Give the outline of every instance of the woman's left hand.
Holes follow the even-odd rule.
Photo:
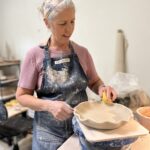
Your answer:
[[[115,101],[116,97],[117,99],[117,94],[115,90],[110,86],[101,86],[103,87],[99,87],[98,94],[99,92],[100,97],[102,97],[102,93],[105,92],[107,96],[107,98],[113,101]]]

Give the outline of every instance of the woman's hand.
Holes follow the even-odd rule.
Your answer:
[[[117,99],[117,94],[115,90],[110,86],[100,86],[98,91],[100,96],[101,97],[102,97],[102,93],[105,92],[108,99],[113,100],[111,101],[115,101],[116,97]]]
[[[66,102],[60,101],[49,101],[48,99],[48,107],[47,111],[51,113],[53,114],[51,115],[53,115],[55,119],[62,121],[67,119],[71,117],[73,113],[73,108],[70,107]]]

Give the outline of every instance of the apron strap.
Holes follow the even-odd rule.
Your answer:
[[[43,70],[46,71],[46,66],[51,63],[51,60],[49,54],[50,54],[49,51],[48,44],[44,45],[46,46],[40,46],[40,48],[44,49],[44,56],[45,56],[43,60]]]
[[[76,55],[73,47],[70,41],[69,42],[69,47],[71,51],[71,53],[74,57]]]
[[[44,46],[40,46],[40,48],[44,49],[44,57],[45,55],[43,62],[43,70],[46,71],[46,68],[48,64],[51,64],[50,52],[48,44],[50,39],[49,39],[46,45]],[[69,47],[71,51],[71,53],[74,58],[76,57],[76,60],[77,59],[79,58],[77,57],[76,56],[76,54],[72,45],[70,41],[69,42]]]
[[[75,51],[70,41],[69,44],[69,48],[71,49],[71,53],[74,59],[78,61],[79,63],[79,59],[76,53],[75,52]]]

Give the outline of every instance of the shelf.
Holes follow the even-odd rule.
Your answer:
[[[0,63],[0,67],[10,66],[15,65],[19,65],[20,63],[20,61],[9,61],[11,62],[7,61],[6,62],[2,62]]]
[[[15,82],[17,82],[19,80],[16,78],[12,79],[2,80],[1,79],[0,84],[2,87],[3,85]]]
[[[0,61],[0,70],[4,71],[4,73],[2,73],[2,77],[3,77],[5,78],[0,78],[0,100],[3,101],[4,101],[4,103],[10,100],[15,98],[15,94],[17,86],[18,78],[20,70],[20,63],[21,61],[17,59],[8,60],[6,59],[2,61]]]
[[[16,98],[15,97],[15,93],[13,94],[12,94],[5,96],[0,96],[0,100],[5,101],[12,99]]]

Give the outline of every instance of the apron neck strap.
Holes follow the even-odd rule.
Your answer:
[[[73,47],[71,43],[71,41],[69,41],[69,47],[71,51],[71,53],[74,57],[76,55]]]
[[[51,64],[50,52],[49,48],[50,38],[49,38],[46,45],[44,46],[39,46],[44,49],[44,53],[45,57],[43,61],[45,67],[42,69],[46,70],[46,68],[47,64],[46,66],[47,63]],[[75,57],[75,55],[76,55],[73,47],[71,43],[71,41],[69,41],[69,47],[71,51],[72,56]]]

